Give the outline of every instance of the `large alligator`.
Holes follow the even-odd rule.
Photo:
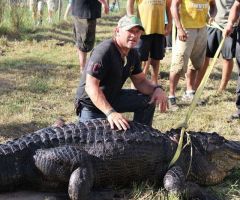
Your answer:
[[[204,194],[195,184],[208,185],[220,183],[229,173],[231,169],[237,167],[240,159],[240,142],[226,140],[216,133],[189,132],[191,143],[184,147],[180,157],[173,167],[168,169],[169,164],[176,150],[177,144],[176,140],[179,136],[179,130],[170,130],[164,134],[157,130],[135,122],[130,122],[131,128],[126,131],[112,130],[106,120],[94,120],[84,123],[79,122],[67,124],[62,127],[48,127],[0,145],[0,192],[7,191],[21,187],[45,190],[56,189],[63,190],[68,188],[69,197],[73,200],[87,200],[92,188],[111,186],[126,186],[133,182],[148,181],[161,184],[170,192],[185,192],[192,198],[205,199]],[[184,142],[188,140],[185,137]]]

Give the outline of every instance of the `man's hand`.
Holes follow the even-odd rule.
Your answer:
[[[103,4],[104,13],[107,14],[109,13],[109,5],[107,4]]]
[[[172,29],[172,23],[167,23],[169,24],[165,25],[165,31],[164,35],[166,36],[170,34]]]
[[[214,18],[210,17],[209,16],[208,20],[207,20],[209,25],[210,25],[216,20]]]
[[[126,118],[120,113],[116,112],[113,112],[107,116],[107,120],[109,121],[111,128],[112,129],[114,129],[114,126],[115,124],[118,129],[119,130],[126,130],[130,128],[129,124]]]
[[[222,37],[228,37],[233,31],[233,25],[230,23],[228,23],[223,31],[222,35],[224,36]]]
[[[150,101],[149,104],[156,103],[154,104],[158,105],[160,111],[162,112],[166,112],[166,111],[168,108],[168,99],[166,95],[166,94],[163,89],[159,88],[158,88],[156,89],[155,89],[154,93],[153,93]]]
[[[182,41],[186,41],[187,39],[187,33],[182,29],[184,28],[179,28],[178,30],[177,28],[178,36],[179,40]]]
[[[110,13],[109,12],[109,8],[108,1],[104,0],[97,0],[102,4],[105,15],[106,14]]]

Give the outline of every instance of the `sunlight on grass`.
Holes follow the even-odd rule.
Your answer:
[[[46,80],[38,78],[33,78],[29,81],[28,86],[29,91],[30,91],[34,93],[45,93],[49,91],[49,86]]]
[[[162,189],[155,190],[153,185],[149,185],[148,183],[144,183],[138,184],[134,183],[133,185],[133,189],[130,195],[131,197],[128,199],[135,200],[145,200],[149,199],[156,200],[166,200],[164,199],[171,200],[177,200],[180,198],[176,195],[172,194],[168,194],[167,192]]]

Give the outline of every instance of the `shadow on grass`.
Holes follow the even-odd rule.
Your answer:
[[[13,138],[17,138],[28,133],[30,133],[38,130],[45,127],[49,126],[49,124],[37,122],[35,121],[33,121],[29,123],[17,123],[4,125],[0,125],[0,136],[4,137],[7,140]]]
[[[222,76],[222,69],[220,68],[215,69],[212,73],[211,73],[209,78],[215,80],[221,80]],[[236,79],[237,79],[238,74],[237,73],[237,72],[232,71],[231,78]]]
[[[35,40],[39,42],[49,40],[55,39],[56,40],[63,41],[66,43],[74,43],[73,37],[72,24],[68,23],[61,23],[57,25],[53,25],[52,27],[30,27],[21,31],[21,30],[18,32],[14,32],[6,28],[4,29],[0,29],[0,35],[2,35],[6,36],[9,41],[13,41],[16,40],[20,41],[27,40]]]
[[[0,95],[1,95],[8,92],[12,91],[16,89],[16,81],[7,79],[8,78],[0,78],[0,86],[1,84],[0,91]]]
[[[0,61],[0,71],[5,71],[5,72],[9,71],[13,69],[16,69],[25,71],[25,73],[30,73],[30,74],[36,71],[37,72],[47,72],[48,74],[48,70],[51,70],[57,67],[65,67],[69,69],[75,67],[79,66],[78,65],[66,64],[59,64],[59,62],[58,61],[54,62],[47,60],[42,59],[44,58],[38,59],[37,59],[30,57],[24,57],[26,58],[18,59],[11,59],[5,60]]]
[[[77,79],[79,74],[75,73],[69,76],[70,71],[78,68],[78,65],[68,64],[61,64],[48,61],[29,58],[25,58],[23,59],[14,59],[0,62],[0,72],[7,75],[4,77],[0,77],[0,96],[16,92],[16,90],[29,90],[35,86],[39,89],[40,86],[44,87],[49,85],[47,79],[57,77],[64,77],[64,79],[71,80],[74,78]],[[13,73],[18,77],[24,78],[27,84],[27,88],[23,88],[19,84],[18,80],[13,79]]]
[[[102,27],[106,26],[107,27],[111,26],[109,27],[113,27],[117,26],[117,24],[120,18],[120,16],[113,16],[107,15],[109,16],[105,16],[98,20],[97,25]]]

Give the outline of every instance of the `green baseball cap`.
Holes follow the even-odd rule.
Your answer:
[[[140,20],[137,16],[133,15],[130,16],[126,15],[124,16],[120,19],[118,23],[118,27],[123,29],[126,30],[130,30],[132,28],[137,26],[138,27],[143,31],[144,31],[144,29]]]

